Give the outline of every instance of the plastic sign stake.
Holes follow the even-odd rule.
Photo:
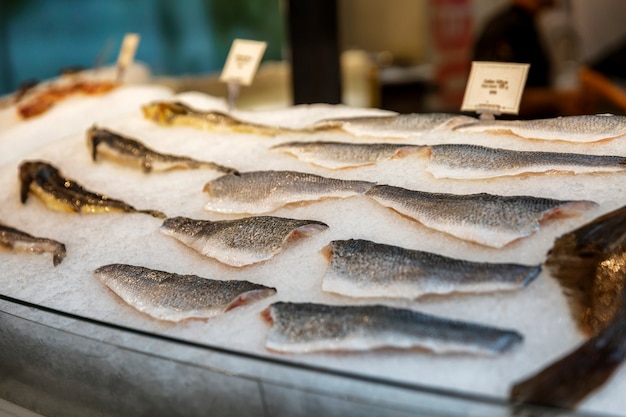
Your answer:
[[[228,84],[228,97],[229,109],[232,110],[240,91],[241,86],[249,86],[252,82],[268,43],[265,42],[239,39],[234,39],[224,67],[219,80]]]
[[[120,50],[118,57],[117,64],[117,75],[116,80],[118,83],[122,81],[126,68],[131,65],[134,59],[135,53],[140,40],[140,36],[135,33],[127,33],[124,38]]]
[[[495,115],[504,113],[517,115],[530,64],[491,62],[485,62],[473,61],[461,109],[463,111],[475,111],[480,114],[482,119],[493,119]]]

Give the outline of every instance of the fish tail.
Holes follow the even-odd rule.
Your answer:
[[[66,248],[64,244],[60,244],[57,248],[53,254],[53,266],[57,266],[62,262],[66,255]]]
[[[573,351],[527,379],[517,383],[511,388],[510,399],[518,405],[523,403],[572,409],[585,397],[609,379],[617,368],[623,361],[626,355],[626,319],[622,318],[608,327]]]
[[[31,184],[34,180],[33,174],[29,168],[25,165],[21,165],[19,174],[20,182],[20,200],[23,205],[27,200]]]
[[[86,137],[87,135],[87,140],[91,153],[92,161],[96,162],[97,156],[97,147],[101,141],[96,133],[98,129],[96,125],[93,125],[87,132]]]

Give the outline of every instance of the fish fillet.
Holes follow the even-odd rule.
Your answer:
[[[408,138],[417,137],[434,130],[450,130],[457,126],[472,123],[477,119],[471,117],[454,114],[442,113],[425,113],[423,114],[413,113],[411,114],[400,114],[388,116],[366,116],[328,119],[322,120],[312,125],[311,129],[338,128],[356,136],[398,138]]]
[[[371,242],[366,240],[335,240],[322,250],[330,259],[330,265],[323,279],[322,290],[354,297],[386,297],[414,299],[427,294],[447,294],[455,292],[474,293],[514,290],[526,287],[539,273],[542,267],[507,263],[481,263],[455,259],[431,253]]]
[[[525,138],[544,140],[558,140],[574,142],[592,142],[615,138],[626,134],[626,116],[608,115],[580,115],[578,116],[564,116],[555,118],[528,120],[499,120],[483,121],[477,120],[470,123],[457,125],[454,129],[464,132],[496,132],[500,131],[509,132]]]
[[[263,312],[263,316],[272,326],[267,337],[266,348],[273,351],[297,353],[306,353],[320,351],[361,351],[385,348],[407,349],[422,348],[437,353],[498,354],[508,352],[522,342],[523,338],[518,332],[486,326],[469,322],[446,319],[406,309],[393,308],[381,305],[342,306],[307,303],[296,303],[278,302],[272,304]]]
[[[400,156],[403,152],[407,153],[412,151],[416,152],[424,146],[405,144],[389,144],[383,143],[369,144],[325,141],[307,142],[298,142],[294,141],[276,145],[270,148],[272,150],[287,153],[292,155],[303,161],[316,165],[334,169],[348,168],[375,164],[378,162]]]
[[[58,266],[66,256],[66,248],[64,244],[55,240],[39,237],[35,237],[27,233],[5,225],[0,223],[0,246],[4,246],[14,250],[37,253],[50,253],[53,257],[53,265]]]
[[[551,171],[573,172],[577,174],[596,172],[614,172],[626,170],[626,158],[622,156],[614,156],[532,151],[519,151],[495,148],[491,148],[475,145],[451,144],[431,145],[431,153],[427,171],[437,178],[472,179],[478,179],[518,175],[528,173],[539,173]]]
[[[154,217],[161,218],[167,217],[162,213],[154,210],[139,210],[124,202],[102,194],[92,192],[84,188],[74,180],[64,177],[56,167],[44,161],[23,161],[19,167],[19,177],[21,185],[20,198],[22,203],[27,202],[28,194],[32,193],[41,199],[47,207],[57,211],[75,213],[103,213],[107,212],[130,213],[139,213],[148,214]]]
[[[208,318],[217,316],[241,305],[248,304],[275,294],[276,289],[245,281],[232,280],[228,281],[214,280],[193,275],[181,275],[137,266],[122,264],[110,264],[99,268],[94,271],[95,276],[105,285],[132,307],[157,319],[171,321],[180,321],[193,318]]]
[[[280,252],[288,241],[299,237],[312,235],[328,228],[327,224],[312,220],[302,220],[268,216],[258,216],[233,220],[215,221],[196,220],[183,217],[167,218],[160,229],[161,233],[175,238],[203,255],[208,256],[228,265],[240,267],[268,260]]]
[[[483,193],[466,195],[421,192],[385,185],[379,185],[371,188],[366,195],[379,203],[415,220],[430,228],[447,233],[461,239],[497,248],[502,247],[516,240],[530,235],[539,230],[541,220],[549,216],[560,214],[576,214],[580,211],[595,207],[596,203],[583,200],[567,201],[527,196],[500,196]]]
[[[208,193],[210,198],[205,207],[205,210],[224,213],[243,213],[258,214],[270,212],[291,203],[319,200],[325,198],[343,198],[363,194],[373,186],[372,182],[343,180],[324,177],[312,174],[289,171],[254,171],[237,174],[227,174],[209,182],[204,187],[204,191]]]
[[[148,148],[139,141],[105,129],[94,126],[88,130],[86,135],[89,148],[90,148],[93,162],[100,155],[134,166],[140,167],[144,172],[148,173],[154,171],[163,171],[180,168],[193,169],[205,168],[214,170],[225,173],[237,173],[235,169],[223,166],[213,162],[196,160],[190,157],[160,153]]]

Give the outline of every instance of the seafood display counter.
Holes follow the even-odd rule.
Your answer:
[[[157,86],[123,86],[98,96],[72,96],[33,118],[21,119],[13,106],[0,110],[0,149],[0,224],[65,244],[53,254],[13,250],[0,250],[0,398],[45,415],[277,415],[500,416],[525,411],[532,415],[624,415],[626,380],[623,369],[580,404],[576,412],[511,404],[507,399],[511,387],[586,340],[576,325],[559,284],[542,265],[556,238],[622,205],[626,194],[621,158],[544,167],[536,158],[522,170],[476,164],[482,148],[461,148],[462,165],[455,165],[446,145],[477,145],[516,150],[615,156],[626,155],[624,137],[592,138],[574,130],[559,138],[527,139],[513,127],[497,132],[462,128],[470,118],[430,115],[421,129],[414,121],[393,128],[378,116],[396,117],[387,111],[326,105],[297,106],[285,109],[231,112],[238,120],[205,117],[186,126],[184,108],[227,112],[223,100],[197,93],[174,94]],[[305,188],[281,188],[284,180],[275,180],[262,196],[283,192],[275,201],[255,202],[252,207],[268,203],[262,214],[318,222],[326,227],[289,233],[267,258],[241,267],[216,260],[214,243],[205,252],[183,227],[167,230],[166,221],[180,216],[200,222],[233,221],[254,215],[253,209],[218,208],[233,201],[216,195],[221,180],[242,181],[253,173],[270,171],[290,173],[290,182],[304,174],[316,176]],[[338,242],[364,241],[432,254],[448,268],[460,258],[480,267],[492,263],[530,268],[526,278],[513,283],[501,278],[457,287],[435,271],[418,296],[403,290],[354,289],[354,283],[329,285],[333,274],[340,275]],[[410,338],[392,323],[389,334],[368,326],[377,317],[369,316],[356,325],[366,333],[318,340],[294,340],[293,331],[282,334],[278,305],[359,307],[383,306],[402,317],[418,312],[444,320]],[[181,290],[155,301],[155,287],[124,285],[130,278],[122,264],[184,276],[227,282],[244,281],[271,289],[259,295],[240,294],[208,312],[193,311],[192,319],[180,319],[164,298],[194,302]],[[401,211],[385,193],[400,190],[421,191],[420,198],[448,195],[491,195],[498,205],[513,202],[513,230],[470,199],[459,205],[461,213],[472,212],[472,227]],[[121,164],[110,157],[122,148],[109,142],[101,152],[89,147],[97,128],[132,138],[161,153],[208,161],[233,171],[186,162],[183,169],[161,170],[173,161],[153,156]],[[324,167],[324,160],[341,159],[339,150],[314,151],[312,164],[297,142],[407,145],[373,161],[370,147],[365,150],[369,163],[341,170]],[[25,161],[58,169],[61,187],[54,192],[98,191],[87,199],[75,193],[77,212],[72,211],[72,199],[50,199],[50,176],[24,175]],[[320,335],[331,331],[328,322],[349,322],[344,316],[312,319],[309,326]],[[169,117],[155,117],[154,102],[168,103]],[[337,180],[331,193],[318,187],[319,178]],[[525,226],[516,222],[543,204]],[[347,184],[359,183],[363,190],[346,193]],[[246,186],[251,193],[265,186],[255,183]],[[494,330],[497,336],[494,342],[482,338]],[[111,206],[113,200],[126,202],[125,208]],[[435,213],[448,206],[439,202]]]

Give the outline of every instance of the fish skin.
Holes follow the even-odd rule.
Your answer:
[[[111,264],[97,268],[93,274],[105,285],[132,307],[157,319],[171,321],[179,321],[195,318],[209,318],[217,316],[241,305],[250,303],[276,294],[276,289],[245,281],[232,280],[228,281],[215,280],[192,275],[183,275],[151,269],[145,267],[122,264]]]
[[[271,150],[278,151],[290,154],[306,162],[332,169],[337,169],[362,166],[375,164],[380,161],[394,158],[404,151],[418,150],[424,148],[420,145],[377,143],[371,144],[325,141],[307,142],[300,142],[294,141],[271,146]]]
[[[228,114],[217,111],[203,111],[195,109],[181,102],[158,101],[142,106],[142,111],[145,118],[153,121],[161,125],[170,126],[188,126],[206,130],[211,130],[221,132],[238,132],[272,136],[284,133],[296,132],[301,133],[306,132],[306,129],[291,129],[284,127],[277,127],[249,122],[240,120]]]
[[[367,241],[367,240],[334,240],[322,251],[330,255],[330,265],[325,274],[322,285],[323,290],[353,297],[387,297],[415,299],[427,294],[448,294],[456,292],[473,293],[516,290],[524,287],[534,280],[541,270],[541,265],[530,266],[508,263],[481,263],[451,258],[431,253]]]
[[[373,186],[372,182],[334,179],[307,173],[291,171],[252,171],[239,173],[239,175],[226,174],[205,184],[204,190],[211,197],[206,205],[205,210],[223,213],[241,213],[258,214],[267,213],[292,203],[318,200],[324,198],[343,198],[363,194]]]
[[[584,399],[598,390],[614,375],[626,358],[626,205],[599,217],[571,232],[564,234],[556,240],[546,259],[546,266],[568,297],[572,314],[580,329],[590,337],[586,341],[525,379],[514,383],[510,391],[510,398],[513,404],[534,404],[573,409]]]
[[[123,201],[114,199],[107,196],[89,191],[84,188],[73,180],[63,177],[57,168],[45,161],[23,161],[19,167],[19,177],[21,185],[20,196],[22,204],[26,203],[29,193],[33,193],[41,199],[47,207],[57,211],[65,212],[88,213],[114,212],[137,213],[147,214],[159,218],[166,218],[165,214],[152,210],[138,210]]]
[[[621,156],[595,155],[568,153],[529,151],[519,151],[496,148],[490,148],[477,145],[451,144],[431,145],[431,153],[427,171],[437,178],[470,179],[480,179],[511,175],[552,171],[564,171],[576,173],[597,172],[613,172],[626,170],[625,157]]]
[[[22,231],[0,223],[0,246],[4,246],[11,249],[37,253],[48,253],[52,254],[54,267],[58,266],[66,256],[66,248],[64,244],[55,240],[41,237],[36,237]]]
[[[626,116],[608,115],[579,115],[577,116],[563,116],[554,118],[527,120],[477,120],[473,122],[455,126],[454,130],[465,132],[486,132],[509,131],[518,136],[530,139],[549,140],[558,140],[574,142],[592,142],[616,138],[626,134]]]
[[[128,162],[132,165],[141,167],[146,174],[154,170],[159,171],[164,171],[177,168],[197,169],[202,168],[206,168],[225,173],[237,173],[237,170],[211,162],[201,161],[188,157],[162,153],[157,152],[147,147],[137,140],[122,135],[109,130],[93,126],[88,130],[86,134],[88,145],[91,151],[92,159],[95,163],[99,154],[101,155]]]
[[[269,260],[281,251],[288,240],[316,233],[329,228],[325,223],[313,220],[305,220],[293,219],[270,216],[258,216],[232,220],[214,221],[197,220],[183,217],[177,217],[165,219],[160,229],[161,233],[174,238],[202,254],[216,259],[225,264],[238,267],[249,265]]]
[[[447,319],[421,313],[416,311],[379,305],[344,306],[307,303],[276,302],[269,306],[261,315],[272,325],[267,337],[266,348],[273,351],[296,353],[307,353],[319,351],[360,351],[387,348],[399,348],[404,349],[423,348],[439,354],[448,353],[462,353],[494,355],[508,352],[522,342],[523,338],[518,332],[473,323]]]
[[[450,130],[459,125],[469,124],[478,119],[467,116],[455,114],[443,113],[412,113],[410,114],[400,114],[385,116],[366,116],[326,119],[317,122],[310,127],[316,130],[334,128],[338,128],[356,136],[382,137],[395,138],[406,138],[417,137],[434,130]]]
[[[377,185],[364,194],[379,203],[436,230],[447,233],[461,239],[492,247],[500,248],[516,240],[530,235],[539,230],[541,220],[552,215],[566,213],[574,213],[597,206],[596,202],[581,200],[569,201],[527,196],[502,196],[483,193],[462,195],[416,191],[385,185]]]

